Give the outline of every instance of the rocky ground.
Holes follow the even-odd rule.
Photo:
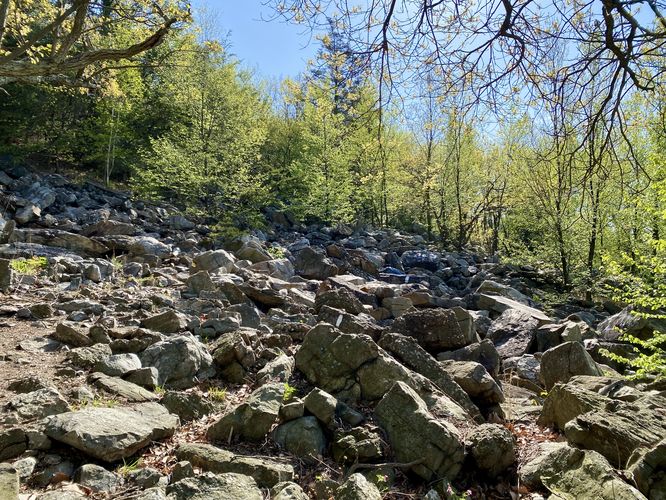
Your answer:
[[[252,499],[508,498],[666,499],[666,383],[635,384],[624,379],[598,351],[628,352],[615,326],[646,336],[657,326],[611,304],[596,307],[571,300],[545,310],[539,303],[548,284],[547,276],[533,269],[511,266],[471,253],[438,253],[420,237],[387,230],[352,231],[351,227],[304,227],[277,210],[266,212],[269,230],[222,242],[210,230],[170,208],[147,204],[89,182],[78,186],[61,176],[34,173],[18,166],[0,169],[0,229],[0,374],[0,499]]]

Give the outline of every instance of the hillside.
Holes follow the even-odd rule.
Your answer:
[[[666,386],[663,381],[635,383],[615,371],[623,369],[598,351],[631,352],[615,326],[644,337],[661,326],[610,303],[592,306],[573,300],[544,308],[542,302],[550,286],[548,274],[469,252],[441,253],[421,236],[387,229],[305,226],[279,210],[266,210],[268,230],[226,240],[217,238],[211,229],[167,206],[156,206],[90,182],[76,184],[61,175],[36,173],[21,167],[5,167],[0,176],[4,212],[0,266],[1,362],[0,499],[259,499],[546,498],[663,498],[666,491]]]

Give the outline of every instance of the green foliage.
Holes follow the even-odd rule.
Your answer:
[[[635,379],[648,379],[652,377],[662,378],[666,376],[666,333],[656,332],[649,340],[642,340],[626,333],[620,336],[620,340],[626,341],[633,345],[633,350],[637,357],[631,359],[611,352],[605,349],[600,350],[601,354],[616,362],[624,364],[634,372],[628,378]]]
[[[124,477],[128,476],[131,473],[139,469],[142,464],[142,459],[138,458],[132,461],[127,461],[123,457],[123,465],[118,467],[116,470],[116,473]]]
[[[227,394],[227,390],[222,388],[214,387],[212,387],[208,389],[208,395],[210,399],[216,402],[221,402],[225,401]]]
[[[284,390],[283,401],[285,402],[289,402],[292,398],[296,396],[297,392],[297,388],[292,386],[285,382],[284,386]]]
[[[649,255],[636,255],[634,258],[624,253],[619,260],[606,259],[605,268],[608,278],[607,289],[614,299],[634,306],[632,314],[648,319],[666,319],[666,264],[664,260],[666,256],[666,240],[651,241],[653,250]],[[657,331],[649,339],[641,339],[625,332],[619,338],[632,344],[635,357],[629,358],[604,350],[600,352],[608,358],[625,365],[634,372],[629,378],[640,379],[666,376],[666,332]]]
[[[11,269],[20,274],[33,276],[38,274],[44,270],[48,265],[47,257],[33,257],[29,258],[13,259],[10,262]]]

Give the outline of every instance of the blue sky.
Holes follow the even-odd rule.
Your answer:
[[[306,68],[307,61],[315,56],[319,43],[305,32],[305,28],[286,23],[279,19],[267,21],[261,19],[269,19],[272,15],[271,9],[262,5],[265,0],[193,0],[194,11],[200,6],[215,14],[216,24],[221,34],[230,32],[231,50],[241,61],[244,67],[255,71],[257,76],[269,79],[279,79],[295,76]]]

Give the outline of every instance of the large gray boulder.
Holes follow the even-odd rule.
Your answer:
[[[186,328],[188,321],[184,315],[173,310],[170,309],[158,314],[148,317],[142,321],[142,326],[151,330],[166,334],[171,334],[181,332]]]
[[[335,494],[336,500],[382,500],[382,494],[374,483],[370,482],[366,477],[359,473],[355,473],[350,476],[341,486],[336,489]]]
[[[519,473],[520,477],[520,482],[530,489],[537,489],[544,488],[554,493],[554,497],[573,500],[583,498],[606,500],[633,500],[646,498],[637,489],[624,482],[604,457],[593,451],[580,450],[569,446],[565,443],[545,442],[539,444],[539,449],[536,457],[521,466]]]
[[[167,500],[263,500],[264,497],[255,480],[249,476],[235,473],[228,473],[220,474],[206,473],[195,477],[183,479],[167,487]]]
[[[465,390],[456,382],[454,378],[445,368],[417,343],[416,339],[395,333],[389,333],[382,336],[379,345],[407,367],[426,377],[470,414],[475,420],[483,422],[483,418]]]
[[[293,480],[295,476],[294,467],[287,463],[270,457],[245,456],[233,453],[209,444],[197,443],[180,444],[176,450],[176,457],[181,461],[188,461],[194,466],[210,472],[219,473],[237,473],[252,477],[260,488],[269,488],[281,482]]]
[[[607,318],[597,326],[597,331],[602,339],[608,341],[617,341],[622,334],[626,333],[642,339],[648,339],[655,330],[662,331],[666,331],[666,319],[649,318],[636,314],[630,305],[620,312]]]
[[[633,478],[639,490],[646,496],[651,499],[662,500],[666,499],[666,438],[652,448],[642,448],[635,451],[629,461],[628,471]]]
[[[451,309],[424,309],[405,313],[392,324],[392,331],[416,338],[420,345],[428,351],[435,352],[458,349],[478,341],[471,319],[465,318],[461,313]]]
[[[487,332],[487,338],[492,340],[497,349],[500,358],[504,359],[521,356],[530,352],[535,343],[536,332],[540,324],[538,319],[533,317],[531,313],[519,309],[509,308],[493,321]]]
[[[470,434],[466,437],[466,445],[473,460],[479,470],[491,477],[496,477],[504,472],[516,462],[516,455],[513,434],[506,428],[497,424],[483,424],[471,430]]]
[[[231,271],[236,261],[236,258],[228,252],[224,250],[216,250],[202,253],[194,257],[191,266],[192,271],[195,272],[203,270],[211,272],[216,271],[228,272]]]
[[[296,273],[303,277],[313,279],[323,280],[330,277],[338,274],[339,270],[337,266],[326,256],[325,252],[321,249],[310,247],[306,247],[298,252],[295,257],[294,265]]]
[[[164,407],[156,403],[143,403],[130,408],[118,408],[88,407],[78,411],[65,413],[51,417],[46,424],[45,433],[52,439],[73,447],[97,459],[109,462],[113,462],[132,455],[155,440],[163,439],[172,436],[179,423],[178,417],[169,413]]]
[[[464,446],[456,427],[445,420],[436,418],[429,412],[425,403],[410,387],[401,382],[396,382],[377,405],[375,415],[382,428],[386,431],[388,439],[397,461],[405,463],[418,462],[410,469],[427,481],[445,478],[453,479],[460,470],[464,457]]]
[[[649,448],[660,442],[666,434],[666,397],[647,394],[631,402],[627,402],[606,397],[571,383],[555,385],[546,398],[539,421],[543,425],[552,425],[563,431],[569,443],[601,453],[612,465],[625,468],[633,452],[640,448]]]
[[[441,361],[442,366],[453,378],[458,385],[472,398],[485,406],[501,403],[504,401],[504,396],[501,388],[481,364],[470,361],[466,362],[462,361]]]
[[[324,455],[327,444],[325,434],[316,417],[306,416],[285,423],[277,427],[272,434],[273,440],[285,450],[300,458],[311,461]]]
[[[187,334],[172,337],[154,344],[146,349],[140,356],[141,362],[144,367],[154,366],[158,371],[160,385],[167,385],[176,389],[188,388],[194,386],[197,382],[208,378],[214,373],[213,367],[213,359],[205,346],[191,335]]]
[[[541,361],[541,375],[544,381],[546,389],[549,390],[558,382],[565,383],[569,381],[572,376],[580,375],[599,376],[603,375],[602,371],[587,352],[582,344],[578,342],[566,342],[550,349],[543,353]]]
[[[275,384],[265,384],[253,392],[247,401],[237,406],[209,427],[207,431],[207,436],[210,440],[227,442],[231,440],[240,438],[252,441],[259,441],[264,439],[277,419],[284,395],[284,384],[279,383]]]

